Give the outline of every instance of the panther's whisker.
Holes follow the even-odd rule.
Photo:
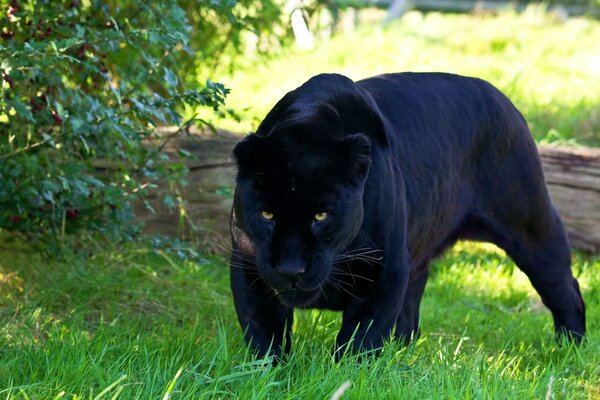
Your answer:
[[[339,259],[352,259],[357,257],[361,257],[370,258],[376,260],[380,260],[384,258],[382,257],[378,257],[370,255],[366,253],[355,253],[357,254],[345,255],[341,255],[336,258]]]
[[[354,260],[357,260],[364,261],[370,264],[370,265],[375,264],[381,264],[381,259],[378,259],[370,257],[364,257],[359,256],[354,258]]]
[[[373,250],[372,249],[371,247],[364,247],[360,248],[356,248],[341,254],[351,254],[357,252],[369,250]]]
[[[327,285],[330,285],[338,291],[338,293],[342,293],[341,292],[340,286],[333,281],[328,278],[328,280],[326,282]]]
[[[255,256],[248,255],[242,253],[238,250],[220,243],[215,243],[215,246],[226,253],[231,256],[235,256],[249,262],[255,262],[256,258]]]
[[[329,300],[322,286],[319,286],[320,291],[323,295],[324,296],[326,301],[330,301]]]
[[[370,242],[375,248],[377,247],[373,240],[368,237],[363,231],[359,231],[358,234],[362,236],[362,237]]]
[[[231,267],[247,271],[258,273],[258,270],[255,268],[248,266],[234,263],[230,262],[229,264]]]
[[[383,264],[382,263],[381,261],[367,259],[357,258],[352,258],[354,259],[345,260],[341,260],[332,264],[332,265],[337,266],[341,264],[346,264],[346,265],[351,261],[361,261],[366,263],[371,266],[374,264],[379,265]]]
[[[344,253],[340,254],[336,256],[336,259],[344,259],[357,257],[359,256],[370,257],[374,259],[379,259],[377,260],[384,258],[381,256],[377,257],[371,254],[375,253],[379,253],[382,251],[378,250],[372,250],[364,251],[360,250],[362,251],[356,251]]]
[[[338,257],[338,259],[334,260],[333,265],[339,264],[343,262],[354,261],[358,260],[359,261],[363,261],[369,263],[371,266],[371,263],[380,264],[382,263],[383,257],[364,256],[360,254],[357,254],[357,255]]]
[[[373,282],[375,281],[369,278],[355,273],[350,270],[348,271],[342,270],[338,268],[335,268],[332,272],[332,274],[342,276],[348,276],[352,277],[355,284],[354,278],[357,278],[365,280],[369,282]]]
[[[365,301],[362,298],[358,297],[354,294],[344,287],[340,285],[333,281],[329,281],[330,284],[339,290],[341,290],[348,294],[355,299],[362,302],[363,301]]]
[[[369,247],[362,247],[364,248],[359,248],[348,251],[349,252],[342,253],[342,255],[352,255],[356,253],[367,254],[371,253],[382,252],[382,250],[378,249],[373,249]]]
[[[352,283],[347,282],[337,278],[331,277],[332,281],[340,285],[345,285],[349,287],[354,287]]]
[[[248,289],[251,289],[254,284],[255,283],[261,279],[261,277],[259,276],[256,278],[249,284]]]

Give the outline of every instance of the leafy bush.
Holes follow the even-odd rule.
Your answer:
[[[158,2],[37,0],[33,1],[0,1],[1,18],[0,69],[2,82],[0,90],[0,228],[23,235],[37,245],[60,244],[72,233],[109,233],[117,238],[132,234],[132,201],[153,187],[152,182],[161,179],[182,181],[185,171],[183,166],[164,162],[167,156],[161,153],[162,142],[153,129],[158,125],[186,125],[200,122],[193,118],[184,122],[181,115],[185,106],[206,107],[220,113],[229,89],[208,80],[204,86],[189,85],[197,80],[193,71],[208,60],[212,63],[222,55],[240,50],[242,31],[249,28],[259,33],[271,32],[270,28],[260,29],[278,18],[277,8],[272,2],[244,1],[190,1],[178,3],[173,0]],[[247,16],[265,7],[269,7],[271,20],[258,22]],[[97,169],[110,165],[99,175]]]

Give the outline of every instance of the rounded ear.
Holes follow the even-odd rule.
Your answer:
[[[236,144],[233,150],[233,155],[239,170],[252,168],[251,167],[255,164],[256,156],[264,144],[263,142],[266,138],[254,134],[250,134]]]
[[[344,132],[368,132],[368,137],[374,139],[381,147],[390,148],[385,129],[382,115],[376,103],[370,94],[358,84],[352,84],[352,91],[346,91],[340,94],[333,96],[330,101],[333,107],[340,113]]]
[[[350,177],[358,182],[362,182],[367,176],[371,162],[371,143],[369,138],[363,134],[357,133],[345,137],[342,141],[345,148],[346,164],[348,166]]]

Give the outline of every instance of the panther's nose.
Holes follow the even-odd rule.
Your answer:
[[[283,277],[287,280],[293,285],[297,283],[301,276],[305,271],[305,265],[298,263],[283,263],[276,268],[277,272]]]

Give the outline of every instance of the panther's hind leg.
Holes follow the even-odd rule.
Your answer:
[[[478,234],[479,238],[493,242],[506,251],[520,269],[526,274],[546,306],[552,313],[557,334],[566,334],[579,342],[585,333],[585,308],[578,284],[572,273],[570,247],[565,229],[551,202],[545,183],[541,161],[523,118],[514,118],[503,133],[494,133],[495,146],[489,146],[482,156],[487,168],[477,168],[473,170],[474,202],[465,229]]]
[[[578,343],[585,334],[585,308],[578,284],[571,271],[571,259],[570,248],[565,230],[555,210],[549,209],[549,224],[540,224],[544,229],[538,229],[534,226],[530,226],[530,230],[516,229],[497,221],[490,221],[489,225],[493,232],[492,242],[504,249],[522,271],[527,275],[533,286],[541,297],[542,301],[552,313],[554,321],[555,330],[558,335],[568,334]]]
[[[413,340],[417,339],[420,333],[420,304],[426,285],[428,274],[428,267],[425,265],[417,269],[418,275],[410,280],[407,291],[401,311],[396,323],[395,337],[406,344]]]
[[[573,276],[571,269],[571,255],[567,235],[559,216],[552,205],[546,188],[539,158],[533,157],[535,149],[528,149],[524,146],[516,146],[507,162],[495,164],[502,174],[485,172],[482,176],[477,205],[469,216],[465,231],[474,234],[473,238],[486,240],[494,243],[505,250],[515,263],[527,276],[545,304],[552,313],[557,334],[567,334],[579,343],[585,332],[585,308],[577,280]]]

